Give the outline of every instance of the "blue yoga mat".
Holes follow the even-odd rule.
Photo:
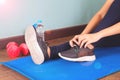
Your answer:
[[[98,59],[93,62],[72,62],[61,59],[53,60],[46,61],[46,62],[40,65],[37,65],[33,63],[30,56],[26,57],[11,61],[3,63],[3,65],[4,65],[20,73],[25,76],[31,80],[96,80],[103,77],[115,72],[120,71],[120,47],[113,47],[111,48],[99,48],[95,49],[95,54],[97,58]]]

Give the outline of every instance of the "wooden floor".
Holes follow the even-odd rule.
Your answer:
[[[0,80],[29,80],[27,78],[16,72],[0,64]],[[70,38],[71,40],[71,36],[69,37],[67,37],[53,40],[49,41],[48,42],[49,45],[51,46],[63,43],[64,42],[69,40]],[[120,72],[116,72],[118,73],[114,73],[110,75],[100,79],[98,80],[120,80]],[[0,50],[0,62],[3,62],[11,60],[7,55],[6,50],[4,49],[2,50]]]

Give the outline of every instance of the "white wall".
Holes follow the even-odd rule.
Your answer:
[[[99,10],[99,9],[103,4],[105,0],[5,0],[5,2],[3,3],[1,3],[2,0],[0,0],[0,34],[0,38],[4,38],[19,35],[23,35],[25,30],[28,25],[31,25],[35,23],[38,19],[42,19],[44,25],[46,30],[56,29],[60,28],[67,27],[75,25],[83,24],[88,22],[95,12]]]

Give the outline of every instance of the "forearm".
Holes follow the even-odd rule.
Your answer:
[[[99,23],[104,17],[105,16],[107,12],[114,0],[106,0],[105,4],[103,6],[96,14],[90,21],[82,33],[83,34],[87,34],[91,32]]]
[[[120,34],[120,22],[119,22],[114,25],[102,30],[98,32],[97,31],[97,36],[98,34],[101,38],[114,35],[119,34]]]
[[[101,15],[100,15],[97,13],[90,21],[86,27],[81,34],[87,34],[91,32],[99,23],[102,19]]]

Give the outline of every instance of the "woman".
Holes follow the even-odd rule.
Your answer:
[[[106,0],[105,4],[103,6],[95,15],[90,21],[86,27],[81,34],[79,34],[74,37],[70,41],[60,45],[49,47],[45,44],[41,37],[38,37],[36,32],[34,28],[32,27],[28,27],[25,34],[25,40],[30,51],[30,53],[34,62],[37,64],[40,64],[44,62],[44,60],[46,60],[52,58],[52,59],[55,58],[60,57],[67,60],[74,61],[93,61],[96,59],[94,53],[93,54],[94,47],[107,47],[116,46],[120,46],[120,11],[120,0]],[[59,57],[58,55],[59,52]]]

